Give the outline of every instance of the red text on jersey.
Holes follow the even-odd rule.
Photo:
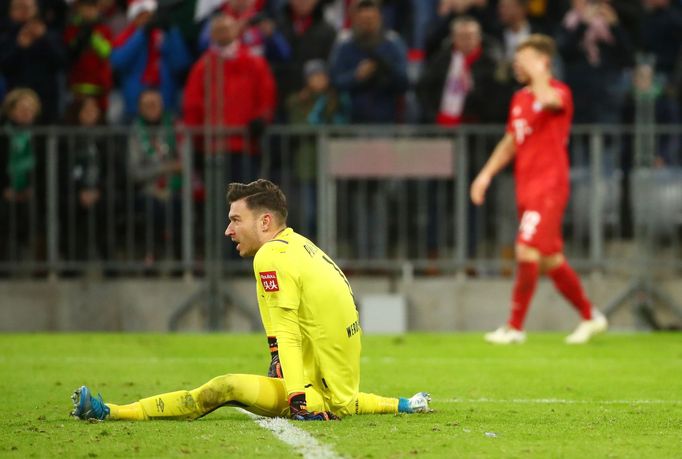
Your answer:
[[[269,271],[265,272],[259,272],[260,279],[264,289],[267,292],[272,292],[279,291],[279,287],[278,282],[276,271]]]

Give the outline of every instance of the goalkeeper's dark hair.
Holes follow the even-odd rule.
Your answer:
[[[248,209],[253,211],[264,210],[271,211],[279,217],[282,223],[286,223],[288,212],[286,198],[284,194],[278,186],[270,181],[265,179],[259,179],[250,183],[246,184],[234,182],[229,184],[227,188],[227,200],[229,204],[239,200],[244,199]]]

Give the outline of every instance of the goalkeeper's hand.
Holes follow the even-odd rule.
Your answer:
[[[278,349],[277,338],[269,336],[268,341],[271,357],[271,362],[268,371],[267,376],[273,378],[283,378],[283,374],[281,365],[278,353]]]
[[[291,417],[293,420],[304,421],[323,421],[338,420],[341,419],[329,411],[314,412],[310,412],[307,410],[305,392],[293,393],[289,398],[289,402]]]

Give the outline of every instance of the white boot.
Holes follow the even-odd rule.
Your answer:
[[[526,338],[525,332],[512,328],[507,325],[504,325],[492,332],[485,334],[485,341],[496,344],[519,344],[525,342]]]
[[[602,313],[595,309],[592,309],[592,319],[582,321],[575,330],[575,331],[566,337],[565,342],[568,344],[582,344],[586,343],[594,336],[607,330],[608,326],[608,322],[606,318]]]

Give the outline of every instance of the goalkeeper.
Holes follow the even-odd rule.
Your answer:
[[[318,247],[286,225],[287,211],[286,197],[273,182],[261,179],[248,184],[233,183],[228,186],[229,224],[224,234],[234,242],[241,257],[253,257],[259,309],[270,347],[271,363],[268,376],[233,374],[219,376],[194,390],[182,390],[149,397],[127,405],[106,404],[84,385],[73,393],[74,408],[73,415],[81,419],[151,420],[156,419],[193,419],[201,417],[223,406],[238,406],[258,415],[273,417],[288,416],[296,420],[330,420],[349,415],[377,413],[411,413],[428,411],[429,395],[421,392],[410,398],[390,398],[359,392],[360,373],[361,331],[351,286],[340,268]]]

